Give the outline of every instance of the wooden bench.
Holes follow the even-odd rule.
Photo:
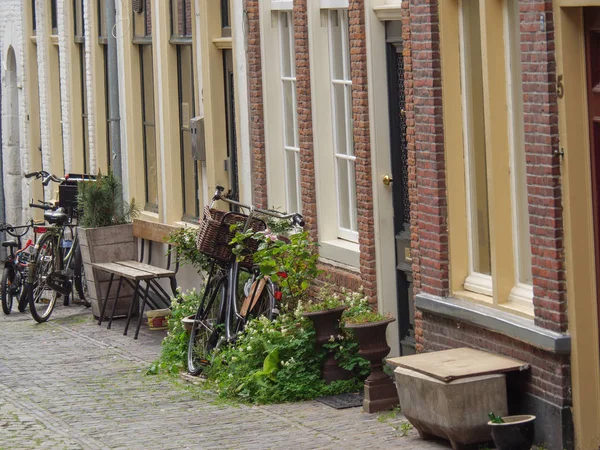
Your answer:
[[[115,276],[119,278],[116,294],[107,328],[111,328],[113,318],[116,311],[123,280],[133,288],[133,298],[128,312],[124,335],[126,335],[134,310],[134,306],[139,303],[140,296],[143,299],[134,339],[138,337],[146,306],[156,309],[161,306],[148,295],[152,292],[167,305],[170,305],[170,296],[161,285],[159,281],[168,277],[172,294],[176,296],[177,283],[175,278],[180,264],[176,258],[173,263],[171,255],[172,245],[168,243],[168,248],[166,268],[158,266],[152,264],[152,249],[154,243],[165,244],[170,234],[180,228],[171,225],[161,224],[135,219],[133,223],[133,237],[138,239],[140,252],[139,260],[126,260],[91,264],[95,268],[110,274],[109,284],[98,323],[100,325],[104,316],[109,295]],[[145,283],[145,289],[141,288],[141,283]]]

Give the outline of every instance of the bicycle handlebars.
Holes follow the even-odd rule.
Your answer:
[[[265,210],[244,204],[229,198],[223,194],[225,188],[221,186],[216,186],[216,190],[212,200],[213,204],[217,199],[233,205],[250,210],[252,212],[257,212],[261,214],[283,220],[291,220],[293,224],[303,228],[305,223],[302,215],[298,213],[286,214],[271,210]]]
[[[50,181],[58,183],[60,183],[65,180],[56,176],[47,172],[48,171],[40,170],[42,171],[38,171],[25,174],[25,178],[30,178],[35,177],[36,179],[43,178],[42,183],[45,187],[46,186],[50,183]]]

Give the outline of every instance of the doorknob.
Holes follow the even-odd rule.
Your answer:
[[[393,182],[393,178],[391,176],[387,175],[385,175],[384,177],[383,175],[382,181],[384,185],[388,186]]]

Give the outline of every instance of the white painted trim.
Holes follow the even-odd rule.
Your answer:
[[[323,9],[345,9],[349,8],[349,0],[320,0],[320,8]]]
[[[293,0],[271,0],[271,11],[292,11],[293,9]]]
[[[360,266],[360,252],[359,245],[356,243],[340,239],[334,239],[336,240],[321,241],[320,244],[319,253],[321,257],[335,261],[352,267],[359,268]]]
[[[201,43],[196,41],[195,49],[196,47],[195,68],[194,73],[197,78],[198,95],[199,101],[197,107],[197,115],[203,118],[205,113],[204,110],[203,85],[202,70],[202,56]],[[202,206],[209,204],[208,179],[206,161],[201,161],[201,181],[202,185],[201,189],[202,193]],[[202,25],[200,12],[200,0],[195,0],[195,14],[196,30],[195,34],[197,37],[202,35],[201,31]]]
[[[533,286],[520,283],[518,283],[512,290],[509,296],[509,302],[519,303],[527,305],[532,306],[533,298],[534,295],[533,290]]]
[[[127,101],[127,97],[125,93],[125,83],[121,80],[125,80],[125,67],[130,67],[125,62],[125,51],[123,46],[129,44],[123,39],[117,39],[117,53],[119,77],[119,112],[121,119],[121,177],[123,181],[123,195],[128,202],[131,198],[129,186],[129,158],[129,150],[127,146],[127,135],[124,124],[127,124],[127,110],[126,105]],[[116,13],[115,22],[118,26],[123,27],[123,7],[120,2],[115,2]],[[103,151],[96,147],[96,161],[98,160],[98,152]],[[96,170],[100,167],[96,162]],[[91,39],[86,38],[86,42]],[[121,37],[121,34],[116,35]]]
[[[243,0],[231,0],[232,40],[232,45],[234,56],[234,76],[236,85],[235,100],[238,119],[237,136],[238,147],[237,151],[239,156],[238,172],[240,193],[240,202],[247,204],[252,204],[253,183],[252,174],[252,158],[250,140],[250,117],[249,110],[250,106],[248,87],[246,44],[246,39],[244,17],[244,7]]]

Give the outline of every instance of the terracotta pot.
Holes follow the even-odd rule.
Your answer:
[[[534,422],[537,416],[529,415],[517,415],[515,416],[507,416],[501,417],[506,423],[499,423],[487,422],[490,427],[495,446],[499,450],[529,450],[533,444],[534,436]]]
[[[321,311],[303,313],[303,316],[309,318],[313,323],[316,333],[317,346],[321,347],[330,341],[332,336],[336,341],[339,334],[339,323],[343,312],[347,307],[343,306],[337,308]],[[352,373],[340,367],[335,358],[333,351],[328,351],[326,358],[321,369],[321,377],[328,383],[339,380],[346,380],[352,378]]]
[[[195,318],[195,314],[192,314],[192,315],[182,318],[181,321],[186,332],[189,333],[192,331],[193,325]]]
[[[345,327],[353,330],[356,335],[359,342],[359,355],[369,361],[371,372],[365,383],[365,398],[363,404],[363,409],[367,412],[371,413],[386,410],[391,408],[398,404],[398,399],[397,392],[392,379],[383,370],[383,358],[388,355],[390,348],[387,344],[386,331],[388,324],[394,322],[396,318],[390,318],[382,321],[360,324],[352,324],[346,323]]]

